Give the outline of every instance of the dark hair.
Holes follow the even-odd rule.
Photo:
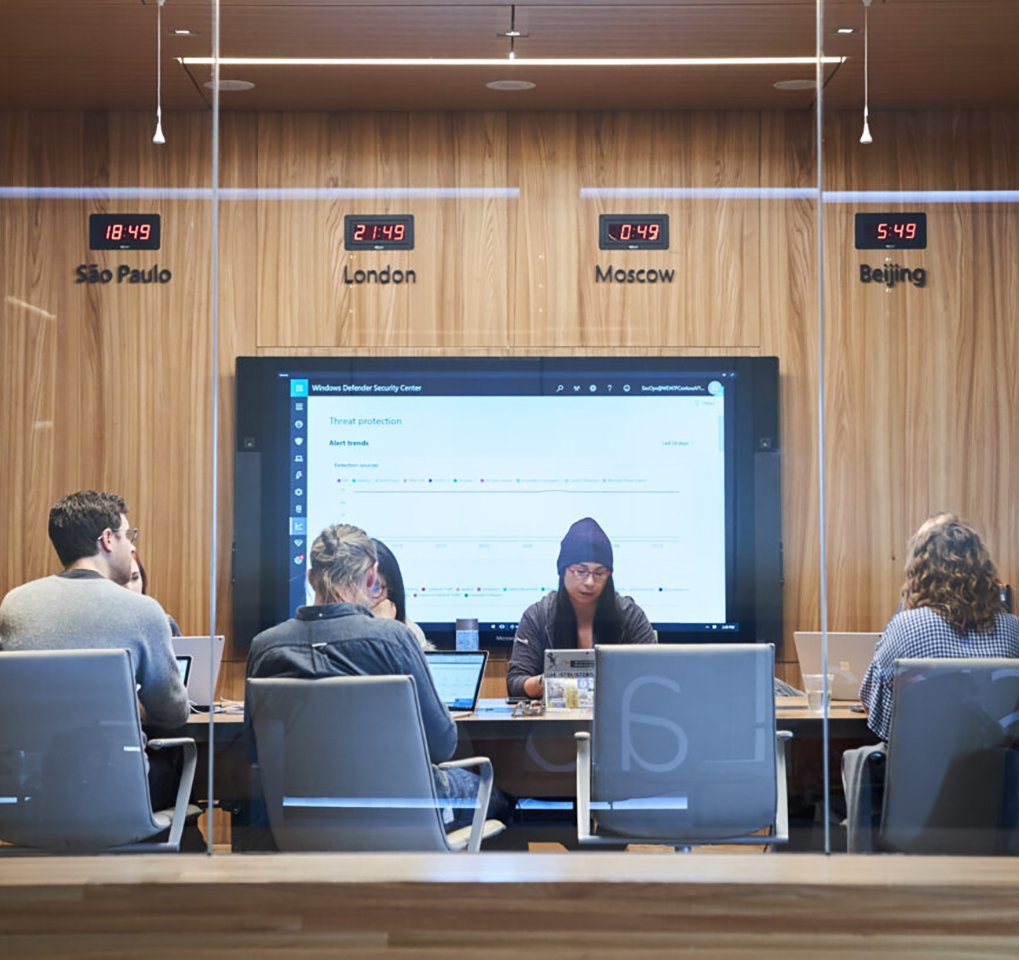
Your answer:
[[[394,554],[383,542],[373,539],[378,563],[378,574],[385,579],[388,599],[393,603],[396,610],[396,619],[401,622],[406,623],[406,608],[405,587],[400,568]]]
[[[132,549],[132,557],[138,568],[141,584],[141,591],[143,595],[147,595],[147,586],[148,580],[145,568],[136,549]]]
[[[97,555],[99,550],[98,540],[107,528],[116,531],[120,529],[121,515],[129,512],[124,499],[114,494],[89,490],[83,490],[66,496],[57,502],[50,511],[48,529],[49,536],[62,564],[67,567],[81,559]]]
[[[622,641],[623,625],[613,579],[611,574],[606,580],[595,610],[593,629],[599,643],[618,643]],[[553,631],[553,647],[561,649],[574,649],[578,643],[576,614],[572,602],[566,589],[563,576],[560,576],[558,590],[555,597]]]

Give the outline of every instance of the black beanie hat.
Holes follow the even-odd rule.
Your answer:
[[[612,571],[613,565],[612,547],[608,537],[596,521],[591,518],[584,518],[574,523],[569,529],[562,541],[557,564],[558,574],[563,576],[567,567],[578,562],[596,561]]]

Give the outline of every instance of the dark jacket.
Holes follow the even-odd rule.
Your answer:
[[[529,677],[544,674],[545,650],[556,647],[553,639],[554,615],[557,592],[553,591],[525,611],[518,626],[507,675],[507,688],[510,696],[525,696],[524,683]],[[621,644],[641,644],[658,642],[655,633],[643,611],[631,597],[617,596],[622,626]],[[597,634],[593,637],[596,645],[599,641]]]
[[[409,675],[414,679],[431,761],[438,764],[453,756],[457,741],[456,725],[436,690],[429,668],[416,637],[405,625],[397,621],[374,617],[368,609],[357,604],[335,603],[298,608],[295,617],[254,637],[248,656],[246,676],[250,678],[282,678],[315,679],[326,677]],[[245,700],[245,728],[250,731],[249,700]]]

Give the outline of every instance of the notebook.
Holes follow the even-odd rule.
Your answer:
[[[858,700],[860,685],[873,658],[876,646],[881,637],[881,633],[828,632],[828,672],[833,675],[832,700]],[[805,674],[821,674],[821,633],[796,631],[793,635],[801,671]]]
[[[190,702],[196,706],[206,708],[212,703],[220,669],[225,640],[223,636],[212,637],[213,676],[210,689],[209,663],[210,655],[210,638],[206,636],[171,637],[175,655],[179,658],[187,656],[193,658],[188,680],[185,684]]]
[[[488,651],[426,651],[425,655],[437,692],[449,710],[466,711],[474,711],[477,702],[488,656]]]
[[[546,709],[592,709],[595,683],[595,649],[549,649],[545,651],[544,689]]]

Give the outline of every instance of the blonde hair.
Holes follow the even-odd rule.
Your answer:
[[[997,613],[1005,611],[996,570],[988,552],[974,528],[957,515],[947,512],[929,518],[910,539],[907,549],[906,578],[902,588],[903,608],[930,607],[940,614],[955,631],[962,634],[974,631],[983,633],[994,629]]]
[[[314,542],[311,552],[310,581],[318,596],[327,603],[336,602],[340,591],[344,588],[358,592],[362,591],[365,576],[376,562],[376,554],[373,542],[363,530],[347,523],[326,527]]]

